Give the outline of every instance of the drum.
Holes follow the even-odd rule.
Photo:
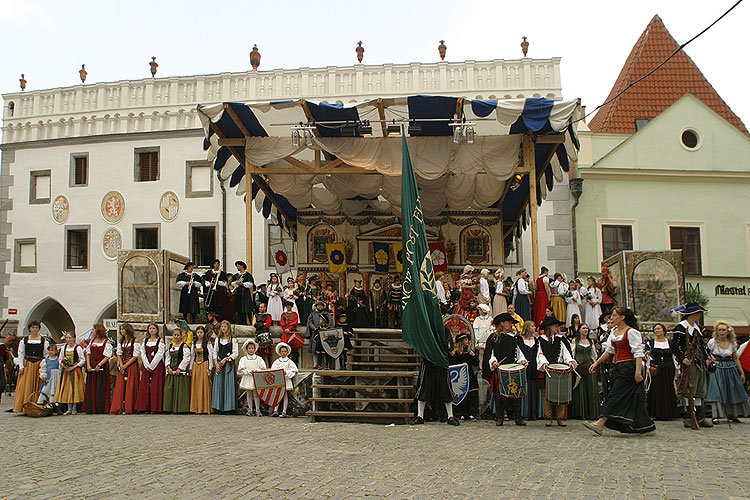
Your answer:
[[[522,364],[502,364],[497,369],[499,387],[499,391],[502,396],[510,398],[522,398],[526,393],[527,380],[526,369]]]
[[[273,342],[272,337],[270,332],[259,332],[261,333],[256,333],[256,338],[260,346],[264,346],[273,345]]]
[[[546,396],[548,401],[553,404],[564,405],[572,401],[572,373],[573,369],[568,365],[564,364],[547,364],[545,380],[546,384]]]

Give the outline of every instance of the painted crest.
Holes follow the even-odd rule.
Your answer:
[[[286,392],[286,387],[285,374],[283,369],[276,369],[274,370],[265,370],[253,372],[254,383],[260,399],[269,406],[273,407],[277,406],[284,396]]]
[[[448,328],[453,338],[455,339],[456,335],[460,333],[469,333],[472,343],[475,340],[473,326],[471,322],[465,317],[461,315],[452,314],[444,317],[443,322],[444,326]]]
[[[179,200],[177,194],[172,191],[166,191],[161,197],[159,207],[160,216],[167,222],[171,222],[175,220],[179,212]]]
[[[103,198],[101,206],[101,214],[106,221],[111,224],[115,224],[121,221],[124,215],[125,207],[125,203],[123,195],[116,191],[110,191]]]
[[[467,363],[461,363],[463,364],[449,366],[449,372],[451,384],[451,391],[453,395],[453,399],[452,401],[453,405],[459,405],[465,398],[469,391],[469,367]]]
[[[104,232],[102,243],[102,249],[107,259],[113,260],[117,258],[117,255],[122,246],[122,236],[120,232],[117,228],[111,227]]]
[[[55,199],[52,205],[52,213],[53,219],[56,223],[61,224],[65,223],[67,220],[69,215],[70,205],[68,199],[63,195],[58,195]]]
[[[323,348],[328,355],[335,359],[340,356],[344,349],[344,336],[342,328],[335,328],[333,329],[320,330],[320,338]]]

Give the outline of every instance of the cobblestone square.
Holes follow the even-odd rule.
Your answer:
[[[278,419],[239,416],[151,415],[112,416],[79,414],[75,416],[34,419],[5,412],[12,402],[5,397],[0,405],[1,454],[5,466],[0,488],[1,499],[219,498],[328,499],[536,498],[573,499],[585,498],[630,499],[729,499],[750,498],[750,475],[747,466],[750,456],[749,423],[734,424],[731,431],[725,423],[708,430],[694,431],[684,429],[681,422],[657,422],[657,432],[642,436],[624,436],[609,432],[600,438],[585,430],[580,421],[569,421],[568,428],[545,428],[543,421],[530,422],[526,428],[507,424],[499,429],[491,420],[466,423],[456,428],[435,422],[420,426],[343,423],[310,423],[307,418]]]

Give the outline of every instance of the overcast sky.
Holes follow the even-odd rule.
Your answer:
[[[17,91],[20,74],[25,73],[29,91],[77,84],[79,67],[84,62],[89,73],[87,83],[149,77],[150,56],[157,56],[160,77],[248,70],[250,48],[257,42],[262,55],[261,70],[355,64],[355,42],[363,40],[366,64],[425,62],[438,60],[437,46],[440,39],[446,39],[448,61],[520,58],[520,37],[526,35],[530,43],[529,58],[561,57],[564,98],[581,98],[590,111],[605,99],[632,47],[654,14],[659,14],[678,44],[690,39],[727,9],[736,0],[694,1],[677,0],[612,2],[603,0],[512,2],[485,0],[466,1],[414,0],[365,2],[216,0],[212,1],[106,0],[0,0],[0,30],[4,37],[0,70],[0,93]],[[750,126],[750,101],[746,97],[750,73],[747,30],[750,25],[750,1],[746,1],[686,49],[708,80],[746,125]]]

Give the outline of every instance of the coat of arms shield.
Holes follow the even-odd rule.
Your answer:
[[[338,358],[344,350],[344,338],[343,329],[339,328],[320,330],[319,334],[321,343],[325,352],[334,359]]]
[[[276,369],[274,370],[265,370],[253,372],[253,377],[256,389],[261,400],[268,405],[275,408],[283,398],[286,392],[286,387],[285,374],[283,369]]]
[[[461,364],[449,366],[449,371],[451,386],[451,391],[453,395],[453,399],[452,401],[453,405],[459,405],[465,398],[469,391],[469,367],[467,363],[463,363]]]

